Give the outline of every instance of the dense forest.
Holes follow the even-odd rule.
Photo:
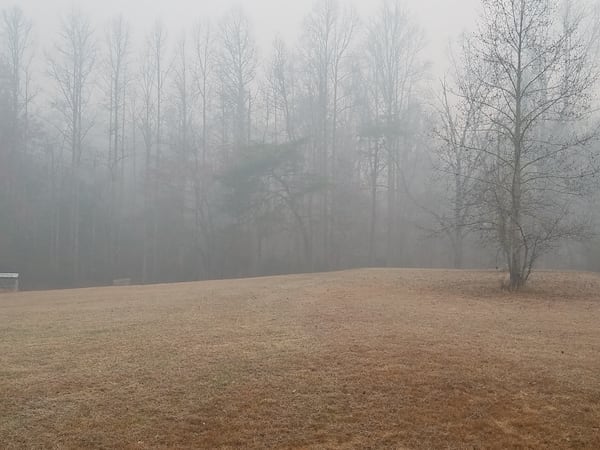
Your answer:
[[[383,0],[373,17],[362,17],[334,0],[318,0],[305,18],[298,43],[275,39],[271,48],[258,48],[253,25],[240,7],[219,18],[200,18],[193,30],[170,30],[158,21],[135,39],[128,18],[119,16],[101,25],[76,8],[61,12],[60,28],[41,41],[34,22],[17,6],[2,11],[0,30],[0,272],[20,272],[26,288],[111,284],[118,277],[146,283],[237,277],[373,266],[509,268],[517,286],[527,278],[533,266],[600,270],[600,246],[593,233],[599,220],[595,157],[598,147],[594,126],[597,57],[595,15],[575,4],[542,0],[482,2],[481,30],[452,43],[448,74],[433,74],[424,52],[427,37],[400,1]],[[517,34],[497,17],[522,18]]]

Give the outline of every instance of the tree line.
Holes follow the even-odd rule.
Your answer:
[[[129,21],[118,15],[98,28],[84,12],[74,7],[61,16],[60,26],[48,43],[34,42],[34,24],[18,6],[3,11],[0,27],[0,270],[22,272],[26,287],[44,287],[107,284],[120,277],[146,283],[327,270],[364,266],[475,266],[508,265],[512,288],[522,287],[543,255],[558,249],[565,238],[591,238],[595,217],[588,213],[596,192],[597,133],[594,92],[597,80],[596,17],[578,3],[546,0],[483,0],[479,31],[462,37],[448,74],[440,84],[434,81],[424,53],[426,36],[399,0],[383,0],[372,17],[362,18],[335,0],[318,0],[304,19],[299,41],[291,44],[277,37],[270,49],[258,49],[253,26],[242,8],[234,8],[218,21],[200,20],[191,30],[168,30],[159,20],[135,41]],[[580,254],[579,261],[592,268],[593,254]]]

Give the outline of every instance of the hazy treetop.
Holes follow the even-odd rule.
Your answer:
[[[161,18],[170,31],[187,28],[200,19],[220,17],[232,7],[241,4],[252,20],[258,42],[264,48],[270,46],[275,35],[279,34],[291,42],[298,36],[303,17],[311,10],[315,0],[206,0],[191,2],[187,0],[169,0],[150,2],[143,0],[61,0],[19,0],[15,3],[22,7],[27,15],[33,19],[40,42],[45,42],[46,35],[56,31],[59,16],[75,4],[79,6],[99,23],[118,13],[123,13],[133,25],[135,34],[145,31],[157,18]],[[439,0],[407,0],[403,3],[414,15],[416,20],[425,31],[428,44],[426,58],[433,63],[437,69],[443,69],[447,61],[446,52],[448,41],[474,25],[480,0],[463,0],[459,1]],[[353,4],[363,19],[369,17],[379,3],[371,0],[341,0],[342,5]]]

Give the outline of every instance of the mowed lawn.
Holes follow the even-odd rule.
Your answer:
[[[500,273],[487,272],[390,270],[366,270],[324,274],[170,285],[9,294],[0,294],[0,448],[480,448],[600,448],[600,276],[592,274],[537,273],[527,292],[517,295],[500,290]]]

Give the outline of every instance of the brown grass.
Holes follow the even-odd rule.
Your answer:
[[[0,448],[266,448],[600,448],[600,277],[592,274],[538,273],[527,292],[517,295],[500,291],[500,274],[485,272],[369,270],[327,274],[145,287],[128,287],[0,295]]]

